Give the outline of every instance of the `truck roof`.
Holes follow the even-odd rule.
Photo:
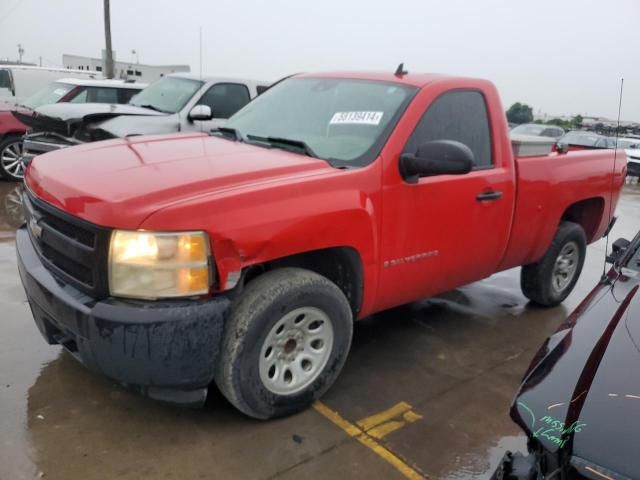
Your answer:
[[[379,81],[402,84],[418,87],[422,87],[431,82],[447,78],[452,79],[457,77],[433,73],[409,73],[402,75],[396,75],[392,72],[370,72],[339,71],[335,72],[305,73],[297,75],[298,77],[321,78],[337,78],[366,80]]]
[[[211,76],[200,76],[197,74],[186,72],[178,72],[174,73],[168,74],[164,76],[182,78],[193,80],[200,80],[206,82],[228,82],[233,83],[256,84],[260,84],[269,85],[274,82],[268,81],[263,81],[254,79],[238,78],[231,77]]]
[[[142,89],[149,85],[148,84],[139,82],[131,82],[123,80],[113,79],[96,79],[74,78],[62,78],[54,82],[56,83],[64,83],[72,85],[83,86],[109,87],[116,88],[121,88]]]

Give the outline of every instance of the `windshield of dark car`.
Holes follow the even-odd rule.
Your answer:
[[[129,104],[136,106],[152,108],[156,110],[168,113],[175,113],[181,110],[199,89],[203,86],[203,81],[174,77],[164,77],[150,85],[130,100]]]
[[[596,134],[584,132],[569,132],[557,141],[561,144],[575,145],[578,146],[594,147],[599,145],[599,141],[606,138]]]
[[[56,103],[70,92],[74,87],[74,85],[67,84],[59,82],[53,82],[21,102],[21,105],[31,109],[35,109],[43,105]]]
[[[292,78],[275,85],[233,116],[224,126],[235,129],[244,140],[259,138],[284,138],[304,143],[318,157],[337,163],[343,162],[351,166],[368,163],[376,157],[398,118],[417,90],[413,87],[392,83],[363,80],[328,78]]]
[[[510,133],[519,134],[537,136],[542,135],[542,132],[547,128],[543,125],[526,124],[520,125],[512,129]]]
[[[618,139],[617,142],[618,148],[627,149],[638,149],[640,145],[640,140]]]

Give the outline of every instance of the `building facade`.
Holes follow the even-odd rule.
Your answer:
[[[169,73],[180,72],[190,72],[190,65],[146,65],[138,63],[116,61],[114,51],[114,75],[116,79],[133,80],[149,83],[156,80]],[[103,58],[98,58],[74,55],[63,54],[63,64],[65,68],[70,69],[104,71],[104,62]]]

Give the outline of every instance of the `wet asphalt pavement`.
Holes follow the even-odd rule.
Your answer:
[[[259,422],[243,417],[215,390],[203,410],[185,410],[162,405],[128,392],[111,381],[86,370],[57,346],[47,346],[33,323],[18,276],[14,248],[14,230],[20,223],[15,184],[0,181],[0,480],[39,479],[249,479],[332,478],[401,479],[406,477],[370,448],[355,440],[315,409],[279,421]],[[429,299],[379,314],[357,324],[352,350],[341,377],[321,402],[352,425],[395,406],[398,413],[383,415],[376,430],[367,430],[381,448],[400,459],[409,468],[431,478],[455,479],[488,478],[506,449],[525,449],[524,438],[508,417],[508,408],[522,375],[536,349],[596,283],[602,273],[603,241],[589,247],[587,261],[578,285],[564,305],[545,311],[528,305],[519,288],[519,268],[508,271],[433,299]],[[640,188],[628,186],[618,208],[619,220],[611,238],[631,238],[640,226]]]

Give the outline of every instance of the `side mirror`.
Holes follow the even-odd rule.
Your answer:
[[[628,248],[631,242],[628,240],[623,238],[619,238],[614,242],[612,246],[612,253],[606,256],[606,261],[612,264],[616,262],[624,253]]]
[[[400,172],[403,178],[409,183],[417,183],[419,178],[425,176],[431,176],[444,174],[455,175],[466,174],[472,170],[474,158],[473,152],[467,146],[460,142],[449,140],[436,140],[424,143],[418,149],[417,154],[403,154],[400,158]]]
[[[206,105],[197,105],[192,108],[189,114],[189,119],[193,121],[204,121],[211,120],[213,117],[212,111],[210,107]]]

